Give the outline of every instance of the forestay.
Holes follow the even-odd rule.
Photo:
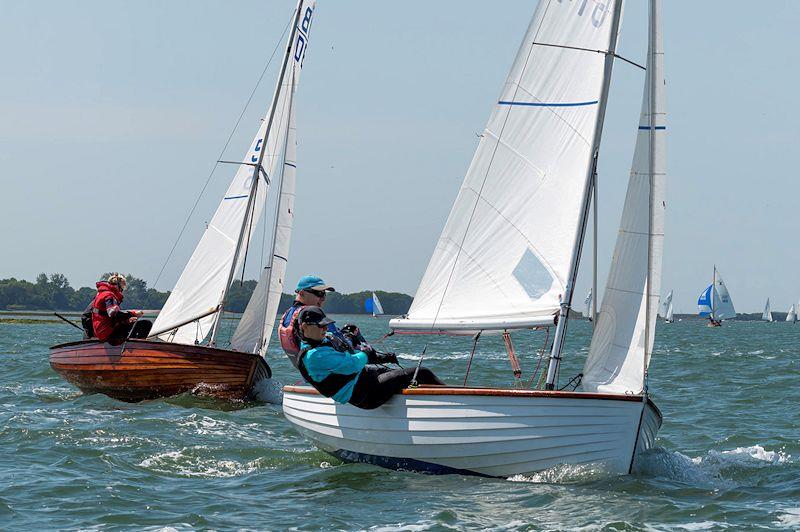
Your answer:
[[[153,326],[154,330],[160,331],[207,312],[221,304],[236,254],[237,242],[244,224],[253,183],[254,166],[259,160],[260,152],[264,150],[262,165],[268,177],[272,177],[280,160],[286,141],[289,102],[297,84],[299,71],[293,67],[294,76],[284,76],[284,86],[277,87],[269,109],[276,108],[271,128],[269,116],[263,121],[232,181],[196,248]],[[297,31],[290,32],[290,41],[287,46],[292,46],[289,65],[302,64],[307,42],[307,33],[316,2],[301,0],[298,6]],[[203,340],[210,330],[219,313],[215,313],[160,335],[161,340],[192,344]],[[252,229],[257,223],[266,199],[267,183],[262,174],[247,227]],[[240,265],[244,256],[242,252],[237,261]],[[263,140],[269,127],[269,138]]]
[[[609,47],[613,15],[609,2],[569,2],[544,0],[539,3],[500,96],[494,108],[406,319],[392,320],[391,326],[398,329],[439,330],[477,329],[486,330],[552,324],[566,283],[582,210],[582,200],[592,159],[604,68],[605,52]]]
[[[645,373],[652,350],[659,297],[664,233],[666,153],[663,54],[663,44],[660,26],[659,0],[653,0],[650,18],[650,41],[648,46],[647,73],[635,152],[617,240],[602,303],[584,369],[583,386],[585,390],[612,393],[638,393],[643,390]]]

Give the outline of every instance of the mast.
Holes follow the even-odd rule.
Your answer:
[[[648,106],[649,116],[648,124],[649,128],[649,155],[648,166],[649,180],[648,203],[648,239],[647,270],[645,284],[645,301],[644,360],[642,390],[646,397],[648,391],[648,364],[651,353],[650,320],[652,310],[651,299],[651,279],[653,256],[653,235],[655,163],[656,123],[655,119],[656,109],[656,82],[657,60],[655,56],[657,52],[655,21],[656,5],[654,0],[649,1],[649,34],[648,39],[649,65],[646,74],[649,84]]]
[[[622,0],[615,0],[609,48],[605,55],[605,60],[602,86],[592,151],[593,155],[583,193],[582,203],[583,207],[580,225],[572,251],[571,263],[564,294],[561,299],[557,325],[550,357],[545,388],[550,390],[554,388],[560,362],[563,345],[566,336],[567,324],[585,235],[590,203],[590,192],[594,187],[599,149],[610,87],[611,75],[616,49],[621,18]]]
[[[710,295],[711,301],[711,312],[710,314],[712,321],[716,321],[714,313],[714,307],[716,288],[716,266],[714,265],[712,277],[712,287]]]
[[[598,293],[597,288],[597,273],[598,251],[598,183],[597,174],[595,170],[592,187],[593,215],[593,246],[592,279],[592,297],[590,310],[590,314],[592,321],[592,328],[596,327],[597,315],[597,297]]]
[[[302,0],[298,0],[295,16],[284,56],[282,65],[267,120],[267,125],[263,139],[264,144],[259,152],[258,158],[253,168],[252,185],[246,213],[244,217],[228,278],[221,295],[218,313],[213,328],[209,345],[215,345],[219,327],[221,323],[227,295],[235,273],[250,215],[249,214],[252,209],[252,203],[255,199],[255,194],[264,156],[266,152],[266,146],[273,123],[274,117],[278,102],[278,98],[284,78],[298,26],[299,19],[301,15]]]

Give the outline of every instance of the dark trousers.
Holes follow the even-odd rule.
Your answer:
[[[114,329],[111,335],[106,341],[112,345],[121,345],[127,338],[143,339],[147,338],[153,325],[151,321],[139,319],[133,323],[128,323],[127,318],[115,324]]]
[[[366,409],[373,409],[382,405],[394,395],[410,385],[416,368],[392,369],[381,366],[367,365],[362,371],[354,388],[350,403],[359,408]],[[417,383],[422,384],[444,384],[432,371],[424,367],[420,367],[417,376]]]

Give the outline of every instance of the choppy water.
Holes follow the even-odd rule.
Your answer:
[[[682,322],[658,327],[656,352],[651,368],[651,390],[666,419],[655,450],[638,461],[634,476],[608,478],[588,467],[563,467],[527,477],[498,480],[456,476],[435,477],[342,463],[321,452],[298,435],[283,418],[279,406],[258,403],[233,405],[190,396],[138,404],[119,403],[101,395],[85,396],[57,376],[47,365],[47,346],[74,338],[71,329],[59,324],[0,324],[0,351],[4,363],[0,378],[0,529],[286,529],[455,530],[479,527],[500,530],[576,529],[631,530],[800,529],[800,394],[797,386],[800,325],[727,322],[722,329],[708,329],[700,322]],[[410,365],[428,342],[427,365],[452,382],[462,382],[470,340],[403,338],[390,343]],[[485,338],[474,360],[470,383],[510,385],[512,378],[500,339]],[[587,323],[574,323],[563,375],[578,373],[591,331]],[[532,334],[516,342],[528,377],[543,337]],[[290,383],[296,379],[288,363],[273,349],[270,363],[277,378]],[[386,331],[386,320],[351,317],[374,339]]]

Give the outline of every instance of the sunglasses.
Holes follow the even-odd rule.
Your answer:
[[[326,297],[326,293],[325,291],[321,291],[310,289],[306,289],[305,291],[319,298],[324,298]]]

